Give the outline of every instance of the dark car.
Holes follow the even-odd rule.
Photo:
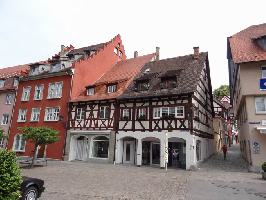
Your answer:
[[[44,181],[40,179],[28,177],[25,177],[25,176],[21,178],[23,178],[23,183],[22,181],[21,188],[22,196],[21,200],[35,200],[40,197],[45,188],[44,185]]]

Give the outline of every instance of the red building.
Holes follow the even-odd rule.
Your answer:
[[[55,129],[59,132],[59,141],[53,144],[48,145],[46,149],[46,157],[56,159],[63,159],[64,151],[68,110],[68,103],[71,99],[80,94],[85,86],[94,82],[98,79],[118,61],[126,58],[124,50],[120,36],[118,35],[109,42],[76,49],[72,46],[68,47],[62,46],[60,52],[47,61],[30,64],[28,75],[21,79],[18,88],[12,121],[11,124],[8,148],[16,151],[18,155],[33,156],[33,144],[29,142],[25,142],[21,136],[18,127],[31,126],[46,126]],[[43,156],[44,152],[44,146],[38,149],[38,156]]]

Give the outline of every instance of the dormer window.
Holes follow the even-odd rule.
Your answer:
[[[6,81],[2,79],[1,81],[0,79],[0,88],[4,87],[5,82]]]
[[[147,91],[149,89],[150,85],[149,80],[144,80],[146,81],[139,81],[137,84],[137,90],[140,91]]]
[[[117,88],[117,85],[115,84],[111,84],[113,85],[108,85],[107,88],[107,93],[112,93],[116,92]]]
[[[161,89],[175,88],[177,85],[177,80],[175,76],[173,77],[169,77],[161,78]]]
[[[87,95],[90,96],[94,95],[95,93],[95,88],[93,87],[89,87],[91,88],[87,88]]]

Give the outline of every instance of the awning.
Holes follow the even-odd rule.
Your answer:
[[[259,133],[266,134],[266,126],[257,126],[259,127],[254,127],[259,131],[261,132]]]

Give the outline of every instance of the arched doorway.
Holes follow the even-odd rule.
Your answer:
[[[105,136],[97,136],[93,138],[92,137],[91,150],[91,158],[101,158],[105,159],[109,158],[109,138]]]
[[[168,167],[179,168],[186,169],[186,140],[182,139],[183,138],[172,137],[170,138],[168,138]]]
[[[68,160],[77,160],[84,161],[88,160],[89,148],[89,141],[88,137],[81,135],[79,136],[73,136],[71,140],[70,153],[70,159]]]

